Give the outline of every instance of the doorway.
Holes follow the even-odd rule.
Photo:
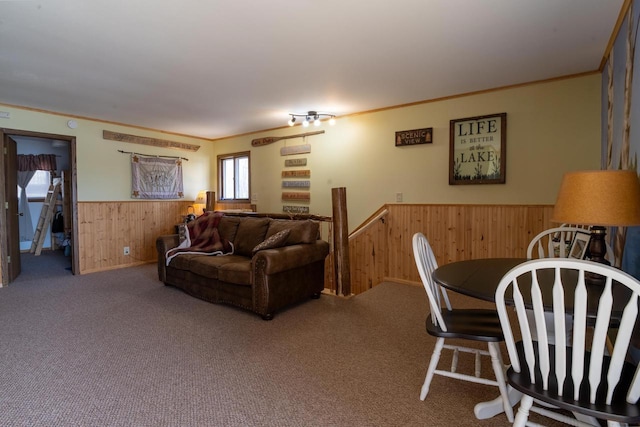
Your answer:
[[[48,154],[55,153],[61,164],[60,170],[65,170],[65,178],[68,183],[65,196],[69,201],[69,232],[67,241],[72,274],[79,274],[77,215],[77,196],[76,138],[72,136],[8,129],[0,129],[0,138],[7,154],[0,162],[0,175],[4,177],[6,183],[17,181],[17,153],[42,154]],[[12,282],[21,272],[20,257],[20,242],[19,233],[15,230],[19,228],[17,219],[20,214],[17,204],[17,190],[14,184],[6,184],[0,194],[0,202],[6,206],[0,215],[0,263],[2,280],[1,285],[6,285]],[[55,244],[52,240],[51,245]]]

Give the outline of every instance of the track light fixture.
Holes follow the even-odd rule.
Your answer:
[[[329,124],[334,126],[335,122],[335,115],[328,113],[320,113],[316,111],[309,111],[305,114],[301,114],[289,113],[290,119],[288,122],[289,126],[293,126],[297,123],[297,118],[303,118],[302,125],[307,128],[312,121],[315,126],[321,126],[321,119],[329,118]]]

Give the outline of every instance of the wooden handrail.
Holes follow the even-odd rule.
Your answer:
[[[374,217],[372,217],[362,225],[351,233],[349,236],[349,240],[351,240],[367,230],[369,228],[377,221],[384,217],[389,213],[387,208],[383,206]]]

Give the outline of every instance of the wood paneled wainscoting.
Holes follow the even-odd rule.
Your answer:
[[[157,261],[155,241],[159,235],[175,233],[175,225],[180,223],[188,212],[187,207],[193,204],[193,201],[140,201],[101,202],[78,202],[78,229],[80,274],[125,267]],[[130,247],[130,255],[124,255],[124,247]]]
[[[356,294],[361,293],[386,280],[419,284],[420,280],[414,261],[412,249],[412,235],[419,231],[425,234],[433,249],[440,265],[459,260],[496,257],[525,257],[527,247],[531,239],[541,231],[557,225],[550,222],[553,205],[443,205],[413,204],[391,204],[384,206],[350,234],[349,245],[351,284],[351,293]]]
[[[349,243],[351,290],[353,294],[361,293],[386,280],[419,284],[419,277],[413,258],[411,238],[419,230],[427,236],[441,265],[453,261],[476,258],[499,257],[524,257],[529,240],[542,230],[557,225],[550,222],[553,205],[460,205],[390,204],[382,207],[350,234]],[[192,201],[121,201],[117,202],[78,202],[79,253],[80,274],[125,267],[157,261],[155,242],[158,235],[175,233],[175,224],[180,223]],[[333,253],[329,255],[326,265],[326,288],[335,292]],[[330,225],[326,223],[321,236],[331,242],[333,238]],[[124,255],[123,250],[126,245],[130,248],[130,255]]]

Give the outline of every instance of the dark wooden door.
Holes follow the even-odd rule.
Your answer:
[[[4,146],[7,154],[5,158],[5,200],[7,204],[7,219],[8,251],[8,277],[10,283],[21,273],[20,250],[19,225],[19,216],[20,214],[18,206],[17,179],[17,142],[7,135],[4,135]]]

